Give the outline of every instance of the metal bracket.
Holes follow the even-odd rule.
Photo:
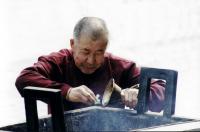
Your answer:
[[[43,99],[47,100],[50,105],[51,110],[52,114],[52,118],[53,130],[55,132],[63,132],[65,131],[64,114],[62,100],[61,91],[57,89],[53,89],[36,87],[28,87],[24,88],[24,97],[26,114],[27,130],[27,131],[34,132],[38,132],[39,130],[39,122],[38,117],[37,106],[36,101],[42,99]]]
[[[175,111],[176,90],[177,82],[177,78],[178,72],[173,70],[166,69],[162,69],[152,68],[143,67],[141,68],[140,83],[140,89],[138,97],[138,103],[137,110],[138,114],[143,114],[148,110],[147,105],[148,107],[148,102],[149,96],[151,79],[154,78],[158,79],[162,79],[166,81],[165,94],[164,111],[163,116],[166,117],[171,117],[171,115],[173,115]]]

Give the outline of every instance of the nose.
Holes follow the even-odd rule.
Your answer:
[[[94,64],[96,60],[95,59],[95,55],[89,55],[87,59],[87,63],[91,65],[93,65]]]

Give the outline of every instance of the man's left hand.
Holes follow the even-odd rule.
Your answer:
[[[123,89],[121,92],[121,95],[122,101],[125,105],[126,106],[130,108],[135,108],[137,104],[138,100],[137,95],[138,97],[138,91],[140,91],[136,88],[125,88],[127,89]]]

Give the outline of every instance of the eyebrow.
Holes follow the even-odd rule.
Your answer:
[[[90,50],[86,48],[84,48],[82,49],[81,50],[89,51]]]
[[[102,52],[105,50],[101,49],[100,50],[96,50]]]
[[[86,48],[80,49],[83,51],[88,51],[89,53],[90,50]],[[100,49],[98,50],[96,51],[98,52],[104,52],[104,49]]]

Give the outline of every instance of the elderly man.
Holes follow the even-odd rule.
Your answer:
[[[118,57],[106,52],[106,50],[108,43],[108,37],[109,33],[105,23],[102,19],[94,17],[84,17],[77,23],[74,29],[73,37],[70,41],[71,49],[63,49],[58,52],[51,53],[50,55],[44,56],[39,57],[38,62],[34,64],[34,65],[23,70],[19,76],[16,81],[16,86],[23,97],[23,88],[27,86],[34,86],[50,88],[61,89],[63,98],[64,108],[66,110],[70,110],[90,106],[94,104],[96,100],[95,96],[99,94],[101,100],[103,95],[105,88],[110,79],[114,78],[116,84],[118,84],[122,89],[121,94],[114,92],[111,97],[109,104],[109,106],[118,107],[124,108],[125,105],[131,108],[135,107],[137,103],[138,88],[133,89],[129,87],[139,83],[138,82],[140,73],[140,68],[138,68],[134,62]],[[161,111],[163,107],[164,93],[164,84],[160,81],[155,81],[157,82],[152,82],[151,87],[149,102],[150,102],[149,109],[153,111]]]

